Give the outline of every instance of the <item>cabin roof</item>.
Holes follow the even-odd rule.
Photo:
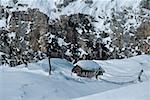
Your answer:
[[[75,64],[74,63],[74,67],[76,65],[78,65],[83,68],[86,69],[92,70],[93,69],[97,69],[101,67],[100,65],[95,62],[91,60],[81,60],[79,61]]]

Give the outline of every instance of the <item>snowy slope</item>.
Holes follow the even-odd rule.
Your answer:
[[[95,99],[101,97],[101,95],[104,99],[102,100],[108,100],[108,96],[115,99],[115,96],[118,97],[118,100],[128,100],[126,99],[135,100],[140,100],[144,96],[144,100],[148,100],[149,86],[150,82],[148,81],[150,76],[150,56],[148,55],[141,55],[143,56],[139,56],[127,59],[119,60],[96,61],[94,61],[107,71],[106,72],[106,73],[100,78],[104,80],[97,80],[94,78],[91,79],[81,78],[74,75],[71,75],[71,70],[74,66],[69,62],[65,60],[55,58],[51,59],[52,69],[52,75],[48,77],[48,63],[47,59],[40,61],[36,63],[30,63],[27,69],[23,64],[14,68],[11,68],[7,66],[0,66],[0,99],[5,100],[50,100],[48,99],[57,100],[63,100],[84,97],[80,99],[87,100],[85,99],[94,97]],[[144,69],[144,73],[142,77],[143,83],[139,83],[137,80],[137,74],[140,70],[140,69]],[[84,63],[84,61],[81,62],[77,64],[83,64],[81,65],[86,66],[90,63]],[[133,96],[135,90],[140,95],[134,95]],[[133,74],[136,74],[134,77],[127,77]],[[130,80],[134,80],[134,82],[130,82]],[[120,97],[124,97],[127,96],[125,99]],[[144,94],[141,94],[140,96],[141,91]],[[92,95],[92,96],[87,97],[89,96],[87,95]],[[129,92],[129,94],[127,90],[131,91]],[[117,94],[113,93],[116,92]],[[93,61],[90,62],[93,63]],[[120,77],[123,76],[122,78]]]
[[[60,17],[62,15],[68,15],[80,13],[87,14],[93,16],[94,20],[96,20],[96,22],[92,22],[92,24],[94,27],[95,32],[91,32],[91,34],[95,35],[95,39],[103,37],[102,36],[103,32],[108,34],[109,37],[101,39],[104,44],[108,44],[105,46],[112,52],[114,49],[116,45],[114,47],[114,45],[110,47],[112,41],[115,41],[115,37],[114,34],[116,33],[118,34],[122,33],[123,34],[127,34],[127,38],[129,33],[129,37],[136,35],[131,32],[132,30],[136,31],[136,30],[140,25],[141,24],[143,19],[142,19],[141,15],[140,2],[143,0],[91,0],[94,2],[92,3],[85,3],[85,0],[74,0],[66,6],[65,7],[57,8],[57,4],[61,4],[63,0],[44,0],[44,3],[43,0],[18,0],[17,4],[13,4],[12,0],[0,0],[0,4],[6,7],[6,6],[10,6],[13,7],[10,11],[18,11],[26,10],[29,8],[36,8],[38,9],[49,17],[50,21],[52,20],[50,19],[56,19]],[[118,20],[115,22],[113,22],[113,17],[112,19],[113,14],[117,17],[119,16],[119,18],[116,18]],[[18,4],[26,4],[29,5],[24,7],[18,6],[16,5]],[[0,22],[0,27],[1,25],[6,26],[4,22],[4,24],[1,24],[3,22]],[[118,33],[115,30],[114,32],[114,28],[116,30],[117,28]],[[148,14],[144,15],[148,17]],[[122,40],[125,41],[126,41],[126,39]],[[136,55],[136,53],[132,54],[135,55]]]
[[[56,16],[53,11],[56,7],[55,4],[55,0],[44,0],[44,3],[43,0],[18,0],[18,1],[16,5],[11,1],[13,0],[0,0],[0,5],[2,5],[6,7],[6,6],[10,6],[11,7],[12,5],[13,9],[10,10],[13,11],[17,11],[17,10],[21,11],[25,11],[29,8],[36,8],[40,10],[42,12],[46,14],[51,18],[56,18]],[[26,4],[29,6],[25,7],[27,6],[23,7],[18,7],[17,4]]]
[[[91,4],[87,4],[83,1],[85,0],[78,0],[74,2],[69,5],[62,10],[62,14],[70,14],[79,13],[83,13],[98,17],[99,16],[103,15],[104,14],[110,14],[110,13],[112,9],[113,8],[114,8],[118,11],[120,11],[124,9],[122,8],[129,7],[133,8],[133,10],[137,10],[139,6],[141,0],[122,0],[124,1],[120,0],[93,0],[93,3]]]
[[[120,13],[125,11],[125,9],[128,13],[123,18],[125,19],[122,19],[118,18],[118,22],[123,20],[126,19],[126,22],[121,26],[124,27],[124,33],[129,30],[132,25],[135,29],[141,24],[141,19],[137,17],[140,15],[140,4],[141,0],[93,0],[93,2],[92,4],[88,4],[83,0],[78,0],[74,2],[69,4],[67,7],[63,8],[61,14],[63,15],[67,15],[81,13],[90,15],[94,17],[97,22],[93,23],[93,24],[95,27],[96,32],[99,33],[103,32],[103,31],[110,34],[114,33],[110,25],[112,22],[110,21],[114,18],[112,18],[112,14],[117,15],[117,13]],[[97,38],[101,37],[98,34],[97,33]],[[133,19],[130,19],[130,16],[133,16]],[[104,43],[108,43],[104,40],[103,41]],[[110,42],[111,42],[111,39],[107,40]],[[124,15],[119,15],[122,16]]]
[[[125,25],[127,26],[128,24],[133,23],[135,27],[138,27],[140,23],[140,19],[137,23],[137,19],[140,12],[140,3],[142,0],[104,0],[93,0],[93,3],[91,4],[85,3],[85,0],[76,0],[70,3],[65,7],[59,8],[62,10],[58,11],[57,4],[61,4],[63,0],[44,0],[44,3],[43,0],[28,0],[28,3],[27,0],[19,0],[15,6],[11,0],[0,0],[0,5],[7,6],[11,6],[13,7],[12,11],[21,10],[26,10],[29,8],[37,8],[42,12],[49,16],[50,19],[54,19],[59,18],[60,15],[68,15],[80,13],[86,14],[90,15],[94,17],[98,23],[94,23],[94,24],[97,29],[98,32],[98,30],[102,31],[106,31],[111,34],[112,30],[110,30],[110,25],[108,24],[105,25],[105,22],[112,19],[112,13],[121,12],[125,10],[127,10],[128,13],[127,17],[128,19],[131,15],[135,17],[134,18],[129,20]],[[27,7],[18,7],[17,4],[27,4],[29,6]],[[129,9],[131,10],[128,11],[128,8]],[[137,14],[135,15],[133,14]],[[135,19],[136,17],[136,20]]]
[[[28,4],[28,7],[31,8],[37,8],[41,11],[46,14],[51,18],[56,18],[60,16],[58,15],[63,15],[67,14],[68,15],[72,14],[81,13],[88,14],[98,18],[98,16],[103,16],[110,13],[112,9],[113,8],[114,8],[118,11],[124,10],[122,9],[125,8],[130,7],[134,9],[132,10],[137,12],[137,10],[141,1],[141,0],[109,0],[93,0],[93,2],[92,4],[88,4],[83,0],[76,0],[71,3],[67,6],[62,8],[61,11],[62,12],[58,12],[54,13],[53,10],[56,9],[57,9],[56,4],[61,4],[62,2],[62,0],[44,0],[44,3],[43,0],[28,0],[28,3],[27,0],[18,0],[17,4]],[[0,4],[4,6],[15,6],[11,0],[0,0]]]
[[[145,83],[136,84],[121,88],[112,90],[105,92],[92,95],[88,96],[75,99],[72,100],[92,100],[94,97],[94,100],[111,100],[109,99],[114,100],[149,100],[150,98],[150,82],[143,82]]]

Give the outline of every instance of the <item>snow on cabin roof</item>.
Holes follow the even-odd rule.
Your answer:
[[[97,69],[101,67],[100,65],[95,62],[91,60],[83,60],[79,61],[75,64],[73,65],[78,65],[83,68],[88,69]]]

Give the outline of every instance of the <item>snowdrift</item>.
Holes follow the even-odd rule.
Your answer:
[[[94,62],[106,70],[106,73],[97,80],[95,78],[89,79],[71,75],[71,70],[74,66],[69,62],[65,60],[56,58],[51,59],[52,67],[53,71],[51,76],[48,75],[48,63],[47,59],[40,61],[36,63],[30,63],[28,67],[26,69],[25,65],[16,66],[15,68],[11,68],[8,66],[0,66],[0,99],[5,100],[50,100],[48,99],[57,100],[69,100],[74,98],[76,100],[84,100],[93,99],[93,98],[98,100],[101,98],[104,100],[112,99],[119,100],[149,100],[150,86],[149,88],[150,80],[149,82],[150,72],[150,56],[148,55],[143,55],[139,56],[127,59],[117,60],[109,60],[103,61],[97,60],[91,61],[91,66]],[[142,78],[143,82],[141,83],[137,81],[137,74],[133,77],[127,77],[133,75],[131,74],[136,74],[140,69],[144,69],[144,74],[143,72]],[[88,60],[88,63],[81,63],[83,61],[79,61],[83,66],[85,66],[90,65]],[[133,82],[129,82],[133,80],[135,80]]]
[[[100,93],[88,96],[75,99],[72,100],[93,100],[91,99],[98,100],[149,100],[150,98],[150,83],[148,82],[143,82],[145,83],[131,85],[126,87],[121,88],[112,90],[102,93]]]

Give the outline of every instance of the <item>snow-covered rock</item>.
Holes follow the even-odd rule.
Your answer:
[[[0,19],[0,28],[1,38],[0,42],[2,45],[1,50],[7,52],[9,55],[10,61],[14,61],[17,65],[19,64],[37,61],[46,58],[45,54],[47,51],[47,45],[51,44],[53,49],[52,52],[52,57],[63,57],[72,61],[79,59],[111,59],[116,58],[118,59],[131,57],[137,55],[146,54],[150,54],[149,45],[149,38],[148,40],[149,32],[149,9],[146,5],[147,1],[139,0],[84,0],[31,0],[27,2],[26,0],[0,0],[0,12],[1,14]],[[12,51],[14,59],[11,57]],[[24,60],[24,56],[29,56],[27,57]],[[2,30],[1,27],[5,27]],[[18,52],[19,48],[21,50]]]

